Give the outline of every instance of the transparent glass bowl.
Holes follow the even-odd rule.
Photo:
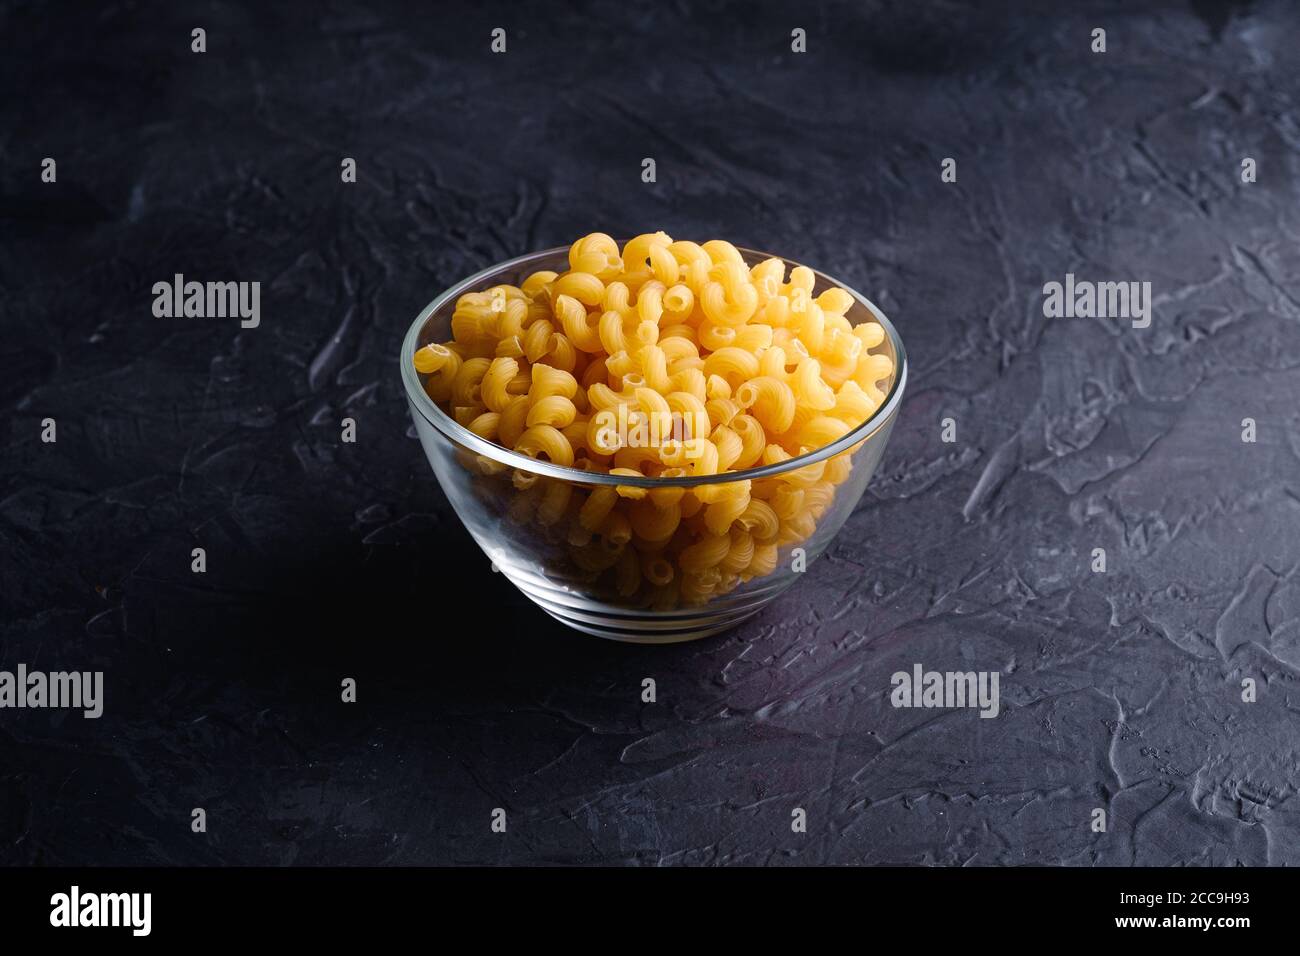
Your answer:
[[[441,410],[426,393],[413,363],[414,352],[427,343],[449,341],[452,314],[459,296],[501,284],[520,285],[526,276],[539,270],[568,270],[567,246],[526,255],[494,266],[449,288],[421,311],[406,335],[400,354],[401,374],[419,438],[440,485],[467,529],[501,573],[542,609],[570,627],[604,638],[641,643],[672,643],[720,633],[753,615],[808,572],[858,504],[881,458],[899,408],[907,374],[905,351],[895,329],[877,307],[847,286],[815,270],[814,296],[835,285],[846,289],[856,300],[846,317],[854,324],[873,319],[885,329],[885,340],[873,352],[890,355],[895,367],[884,402],[873,416],[835,442],[789,461],[708,478],[636,478],[596,474],[531,458],[478,437]],[[706,600],[673,595],[672,585],[655,586],[644,580],[632,595],[619,592],[616,567],[592,569],[605,562],[594,548],[605,548],[612,560],[619,545],[598,538],[579,547],[572,541],[572,504],[566,516],[543,525],[536,517],[537,503],[548,490],[577,503],[600,486],[643,488],[693,487],[749,479],[768,479],[848,454],[852,466],[806,539],[780,546],[774,570]],[[740,249],[750,266],[773,257],[769,254]],[[800,264],[785,259],[788,270]]]

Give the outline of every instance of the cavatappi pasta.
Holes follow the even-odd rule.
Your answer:
[[[884,342],[884,329],[874,320],[854,325],[845,317],[856,299],[837,287],[814,295],[814,272],[772,258],[750,267],[731,243],[677,241],[660,232],[637,236],[620,248],[610,236],[594,232],[571,245],[568,272],[534,272],[517,287],[500,285],[459,297],[451,322],[453,341],[418,348],[413,360],[430,398],[475,435],[531,457],[592,473],[670,478],[721,475],[787,460],[840,439],[879,409],[895,367],[888,356],[870,351]],[[777,569],[780,551],[809,537],[852,468],[851,451],[774,477],[683,487],[590,486],[537,476],[470,453],[461,456],[467,465],[497,484],[509,519],[536,527],[567,549],[574,567],[590,578],[602,577],[622,599],[658,608],[698,604]]]

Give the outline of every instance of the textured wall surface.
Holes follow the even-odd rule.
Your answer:
[[[1198,3],[1108,4],[600,5],[586,14],[513,6],[109,5],[93,13],[23,4],[0,5],[0,666],[104,671],[105,716],[0,709],[0,860],[7,863],[1300,864],[1300,12],[1286,2]],[[835,545],[779,602],[730,635],[666,649],[618,646],[561,630],[496,575],[450,511],[413,436],[395,360],[415,313],[451,282],[491,263],[598,229],[620,236],[661,228],[681,238],[724,237],[825,268],[871,296],[900,327],[912,364],[910,386],[880,472]],[[1000,673],[1001,713],[892,708],[890,675],[914,666]],[[180,272],[190,279],[262,282],[261,323],[153,316],[151,286]],[[1065,277],[1152,283],[1153,322],[1044,318],[1042,285]],[[358,182],[340,182],[341,158],[357,159]],[[342,678],[358,680],[358,702],[340,702]],[[488,50],[495,26],[507,28],[507,53]],[[942,158],[957,159],[957,183],[940,182]],[[207,30],[207,53],[191,53],[191,28]],[[192,808],[207,810],[208,833],[191,833]],[[343,417],[357,420],[356,444],[339,441]],[[489,832],[494,807],[507,810],[507,833]],[[641,703],[642,678],[657,680],[658,702]],[[658,182],[641,182],[642,158],[656,158]],[[207,573],[190,572],[194,547],[207,549]],[[1107,52],[1090,51],[1092,28],[1107,29]],[[807,30],[807,53],[791,52],[792,28]],[[42,158],[57,160],[57,182],[41,183]],[[791,832],[793,808],[807,810],[807,834]],[[1106,833],[1089,828],[1094,807],[1110,814]],[[1258,182],[1242,183],[1243,158],[1257,161]]]

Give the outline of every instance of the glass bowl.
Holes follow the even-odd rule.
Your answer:
[[[451,319],[458,297],[500,284],[519,285],[533,271],[567,271],[569,247],[559,247],[506,261],[463,280],[434,299],[414,320],[401,347],[400,371],[419,439],[440,485],[465,527],[500,572],[542,609],[569,627],[600,637],[638,643],[672,643],[700,638],[726,630],[757,613],[810,570],[853,511],[881,459],[899,408],[907,376],[906,354],[895,328],[877,307],[847,286],[815,270],[814,296],[835,285],[845,289],[855,300],[846,316],[854,325],[872,319],[883,327],[886,339],[872,351],[890,356],[895,368],[880,408],[867,420],[831,444],[783,462],[707,477],[662,478],[613,476],[564,467],[501,447],[472,433],[439,408],[427,394],[413,361],[415,351],[426,344],[451,340]],[[695,489],[735,481],[797,478],[805,483],[838,456],[843,456],[832,471],[838,476],[851,466],[825,502],[829,489],[821,488],[814,525],[811,514],[799,518],[781,546],[772,570],[741,582],[731,570],[715,574],[729,590],[704,596],[697,585],[710,571],[687,577],[672,561],[653,565],[654,553],[622,554],[639,544],[587,533],[573,518],[577,505],[599,489],[620,488],[619,502],[633,508],[637,495],[665,488]],[[634,591],[619,566],[636,562],[642,571]],[[740,252],[750,266],[774,256],[742,248]],[[697,555],[691,567],[708,561],[708,555]],[[800,264],[779,256],[789,269]]]

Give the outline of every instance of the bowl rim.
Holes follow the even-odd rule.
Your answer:
[[[446,438],[500,464],[538,475],[581,484],[651,488],[678,487],[689,488],[774,477],[827,459],[871,438],[891,417],[901,402],[908,371],[907,357],[901,338],[890,320],[871,300],[831,275],[806,266],[817,275],[845,290],[861,303],[885,331],[896,355],[893,381],[885,400],[869,418],[835,441],[781,462],[713,475],[666,478],[606,474],[555,464],[517,452],[478,436],[449,416],[428,396],[413,363],[421,332],[431,316],[446,303],[454,300],[496,274],[570,251],[568,246],[557,246],[499,262],[453,284],[422,309],[407,331],[398,360],[409,405]],[[748,262],[751,255],[758,261],[779,257],[790,269],[803,264],[779,255],[736,246]]]

